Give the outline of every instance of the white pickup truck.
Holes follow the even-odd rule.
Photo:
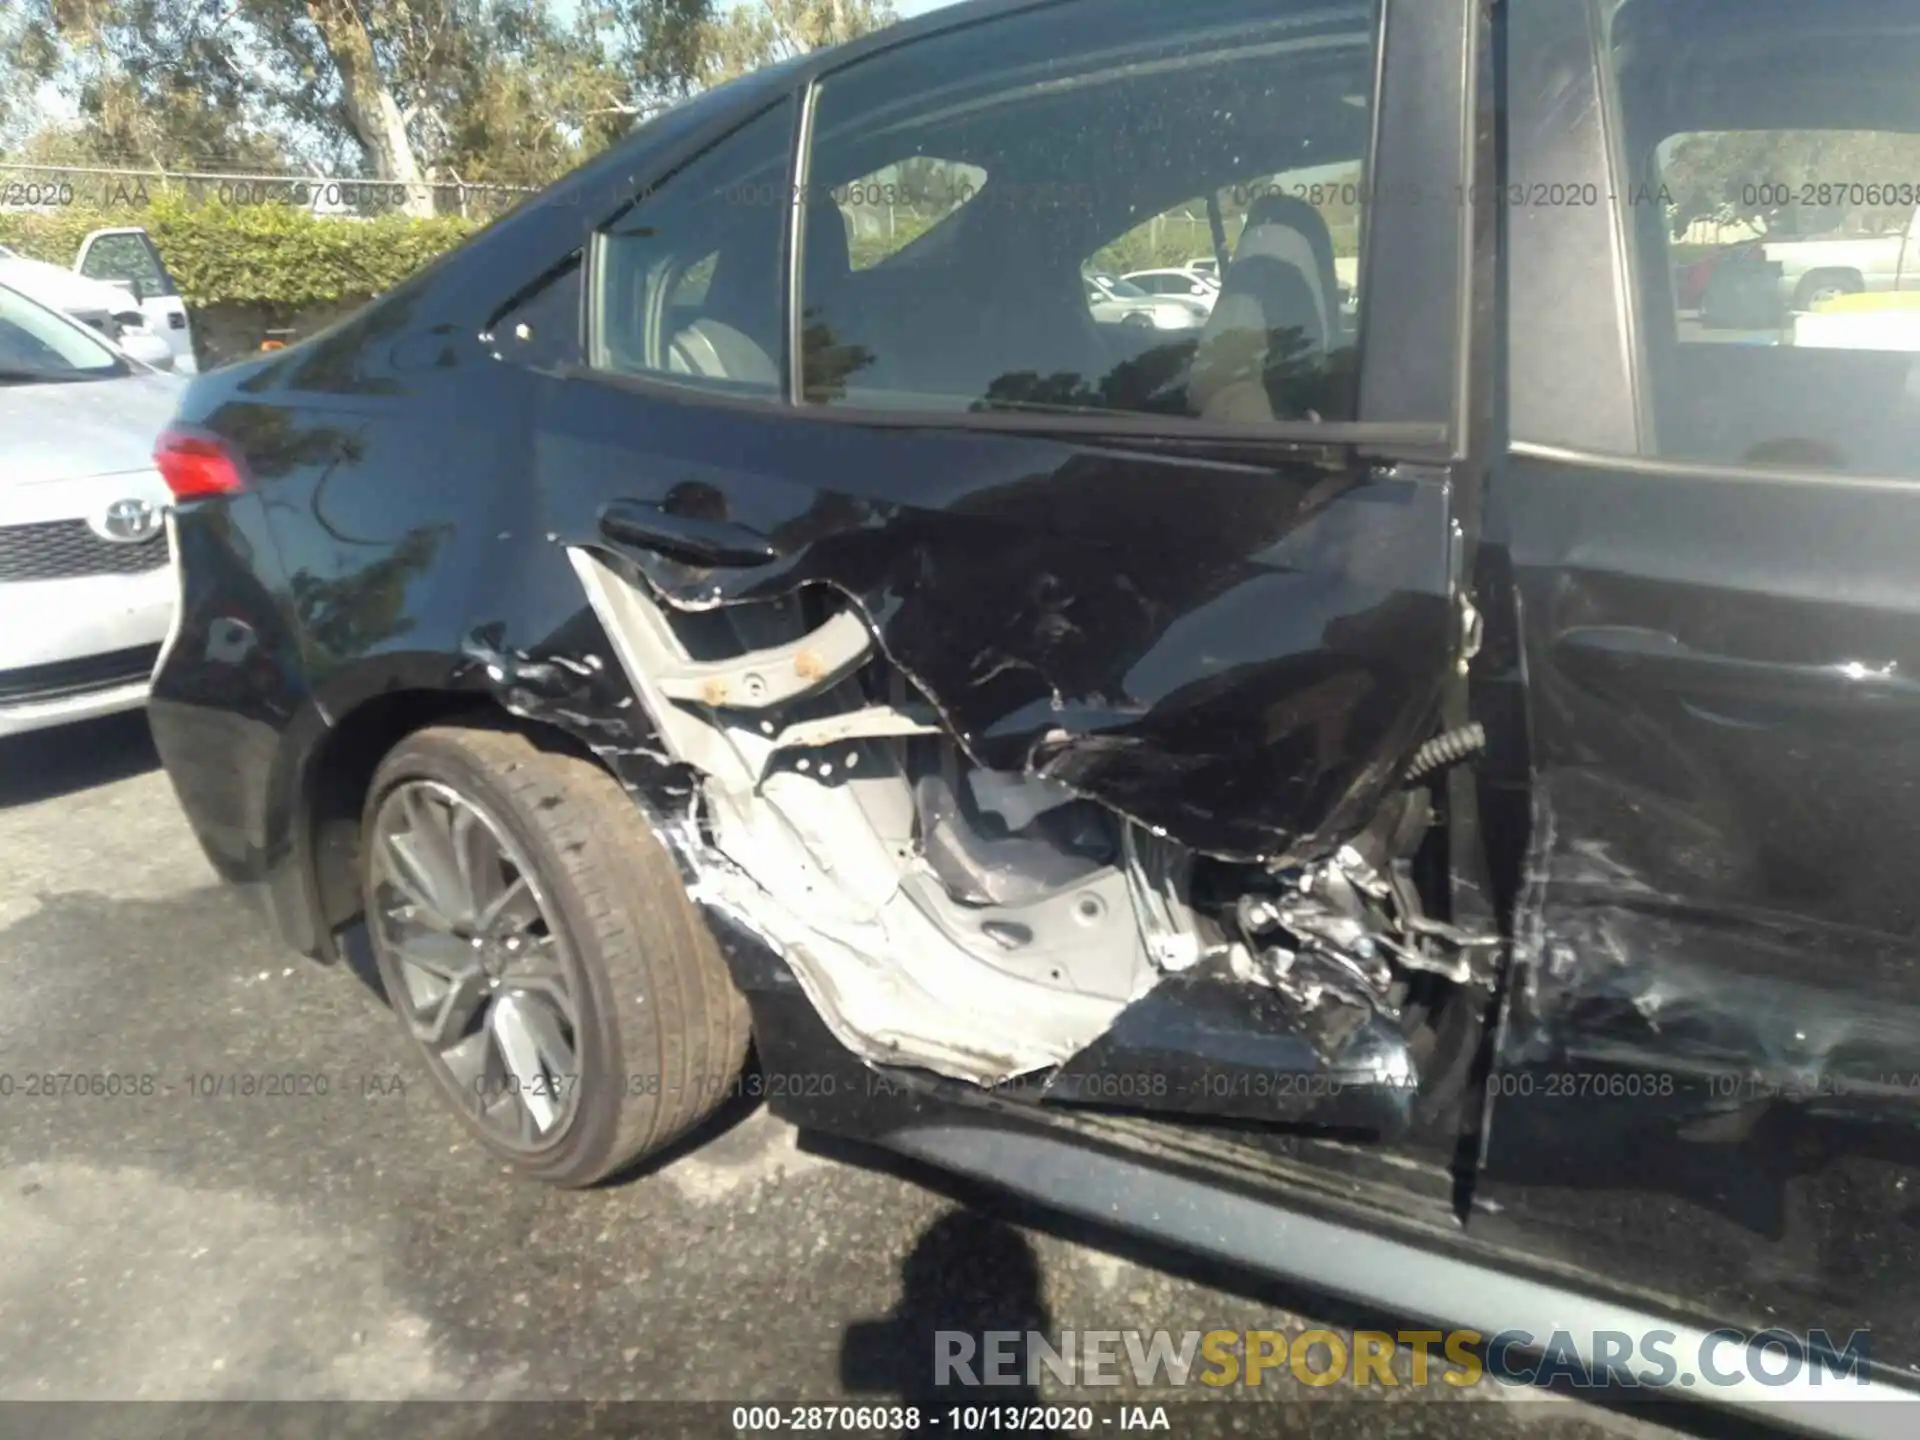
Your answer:
[[[1781,263],[1781,290],[1793,310],[1811,310],[1819,303],[1848,294],[1920,289],[1920,211],[1916,211],[1904,231],[1872,236],[1813,236],[1762,242],[1768,260]]]
[[[1807,312],[1842,296],[1920,290],[1920,208],[1916,210],[1904,229],[1876,235],[1853,235],[1833,231],[1770,235],[1716,255],[1701,303],[1703,320],[1710,325],[1749,327],[1782,324],[1795,312]]]
[[[83,239],[72,268],[83,276],[119,285],[131,292],[151,331],[165,340],[174,355],[174,371],[183,374],[198,373],[190,320],[183,301],[150,235],[143,227],[131,226],[94,230]]]

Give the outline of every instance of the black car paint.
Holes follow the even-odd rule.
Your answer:
[[[1489,640],[1474,669],[1474,705],[1493,733],[1480,796],[1492,866],[1487,895],[1518,941],[1487,1097],[1483,1163],[1457,1162],[1445,1125],[1391,1143],[1048,1111],[924,1076],[880,1076],[833,1042],[779,960],[726,916],[714,916],[772,1074],[835,1076],[833,1091],[776,1095],[775,1106],[802,1123],[876,1139],[934,1118],[1050,1133],[1509,1268],[1552,1271],[1578,1288],[1721,1322],[1875,1329],[1879,1366],[1920,1359],[1920,1310],[1912,1302],[1912,1093],[1896,1079],[1916,1036],[1912,904],[1897,858],[1916,853],[1906,807],[1916,753],[1904,690],[1882,682],[1920,662],[1902,622],[1916,592],[1900,549],[1910,489],[1593,461],[1639,448],[1638,323],[1623,283],[1591,285],[1588,255],[1618,252],[1624,219],[1602,207],[1505,216],[1510,450],[1487,459],[1488,528],[1476,588]],[[669,836],[687,785],[657,753],[563,555],[566,543],[602,543],[590,446],[607,393],[490,364],[473,344],[472,295],[502,296],[500,254],[534,268],[602,221],[595,198],[645,175],[633,146],[597,164],[363,315],[282,355],[199,378],[186,413],[243,445],[257,492],[176,514],[187,587],[180,635],[155,685],[154,724],[170,774],[223,875],[266,883],[283,930],[310,953],[329,953],[331,915],[314,877],[315,749],[386,696],[423,693],[506,707],[569,732],[602,756]],[[1103,581],[1062,547],[1042,480],[1165,474],[1196,464],[1104,440],[957,430],[928,436],[821,420],[795,443],[813,474],[834,471],[852,446],[966,476],[941,521],[850,488],[780,489],[765,471],[700,472],[688,454],[622,494],[709,517],[715,492],[777,558],[719,581],[731,600],[821,580],[849,593],[977,754],[1025,762],[1056,690],[1081,702],[1073,729],[1130,743],[1068,751],[1067,778],[1220,854],[1267,853],[1299,836],[1306,797],[1248,820],[1181,802],[1165,774],[1127,759],[1147,739],[1181,734],[1172,717],[1103,705],[1143,627],[1086,637],[1029,584],[1038,573]],[[1576,0],[1514,7],[1507,130],[1511,173],[1610,177],[1590,25]],[[1306,451],[1290,488],[1249,500],[1243,465],[1201,461],[1227,497],[1135,572],[1157,602],[1203,613],[1225,593],[1205,572],[1224,563],[1254,578],[1252,540],[1222,552],[1204,533],[1215,517],[1251,517],[1254,540],[1282,534],[1319,468]],[[1311,660],[1333,617],[1349,620],[1370,682],[1415,674],[1412,646],[1445,646],[1440,576],[1353,589],[1344,610],[1252,654],[1280,672]],[[1013,535],[1033,549],[1006,571],[1029,601],[984,615],[973,651],[932,648],[914,607],[969,602],[944,549],[959,534]],[[693,149],[807,71],[801,66],[678,121],[657,143]],[[1438,520],[1430,489],[1355,472],[1335,505],[1381,502]],[[1367,775],[1417,735],[1411,710],[1332,754]],[[1678,1076],[1670,1095],[1548,1094],[1579,1076]],[[274,662],[243,671],[217,658],[211,625],[240,618]],[[698,404],[639,393],[670,456]],[[905,578],[867,526],[913,536],[936,564]],[[692,598],[695,577],[654,557],[633,557],[664,592]],[[1659,664],[1662,635],[1747,668]],[[981,659],[1024,663],[1016,690],[978,683]],[[1394,605],[1415,622],[1404,652],[1379,640]],[[1846,542],[1813,555],[1808,530]],[[275,509],[321,523],[273,527]],[[1015,6],[964,8],[966,21]]]
[[[710,407],[588,381],[542,381],[536,473],[561,542],[625,553],[662,597],[684,606],[766,600],[827,584],[856,601],[892,662],[938,706],[955,735],[984,765],[1051,777],[1201,851],[1229,858],[1276,856],[1311,841],[1310,860],[1363,824],[1409,751],[1430,731],[1453,618],[1450,488],[1445,479],[1356,470],[1349,459],[1314,446],[1290,463],[1213,461],[1132,451],[1120,440],[1090,443],[963,429],[863,429],[844,421],[743,406],[727,418],[726,448],[715,447]],[[604,530],[599,517],[608,496],[749,535],[774,553],[759,565],[689,566]]]
[[[1874,1334],[1877,1361],[1906,1369],[1920,1356],[1920,1315],[1906,1280],[1920,1251],[1913,1224],[1920,970],[1910,858],[1920,851],[1920,815],[1910,804],[1920,752],[1908,680],[1920,658],[1913,612],[1920,599],[1912,550],[1920,493],[1913,480],[1767,470],[1736,450],[1719,462],[1641,459],[1660,416],[1642,381],[1673,342],[1673,303],[1634,271],[1567,273],[1583,257],[1621,251],[1647,210],[1627,205],[1516,211],[1509,221],[1509,452],[1489,488],[1482,577],[1500,576],[1504,600],[1490,610],[1479,697],[1498,748],[1527,759],[1487,786],[1509,812],[1524,782],[1528,837],[1517,867],[1513,966],[1487,1100],[1490,1118],[1472,1228],[1502,1244],[1595,1274],[1628,1274],[1680,1314]],[[1511,181],[1586,182],[1623,197],[1641,176],[1612,152],[1603,119],[1614,105],[1580,0],[1540,0],[1510,17]],[[1766,26],[1807,24],[1805,8],[1703,4],[1694,15],[1751,39]]]

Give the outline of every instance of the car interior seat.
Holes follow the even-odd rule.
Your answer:
[[[679,331],[669,345],[669,368],[676,372],[770,388],[781,385],[782,262],[779,227],[755,227],[734,245],[720,252],[700,317]],[[838,206],[830,202],[806,207],[806,263],[810,296],[837,286],[852,269],[845,220]]]
[[[1219,297],[1201,334],[1188,390],[1192,413],[1202,419],[1257,422],[1277,419],[1273,381],[1321,366],[1335,344],[1340,324],[1338,286],[1330,231],[1318,211],[1297,196],[1267,195],[1254,203],[1226,272]]]

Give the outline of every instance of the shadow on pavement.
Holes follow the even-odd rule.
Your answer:
[[[1024,1380],[1029,1373],[1025,1335],[1051,1332],[1051,1318],[1043,1296],[1041,1264],[1026,1238],[1010,1226],[974,1209],[956,1209],[943,1214],[924,1230],[902,1264],[902,1294],[891,1315],[850,1324],[841,1342],[840,1381],[851,1397],[883,1396],[929,1415],[945,1414],[957,1406],[1019,1411],[1040,1404],[1038,1388]],[[977,1376],[986,1360],[980,1348],[989,1332],[1007,1332],[1024,1338],[997,1352],[1002,1372],[1023,1376],[1019,1383],[983,1390],[958,1382],[937,1363],[943,1353],[963,1362]],[[980,1433],[1001,1427],[985,1416],[975,1425],[943,1424],[943,1433]],[[1027,1428],[1021,1433],[1046,1436],[1054,1432]]]
[[[144,709],[0,739],[0,809],[25,805],[82,791],[155,770],[160,764]]]

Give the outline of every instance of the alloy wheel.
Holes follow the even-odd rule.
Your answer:
[[[502,825],[473,800],[436,781],[408,780],[395,787],[379,805],[371,831],[372,920],[386,965],[390,997],[432,1065],[492,1139],[517,1152],[543,1151],[563,1135],[577,1109],[580,1080],[580,1003],[583,987],[534,869]]]

